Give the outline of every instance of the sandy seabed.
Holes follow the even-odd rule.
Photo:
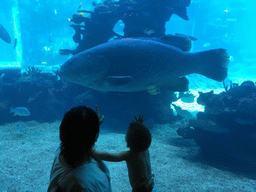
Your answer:
[[[185,140],[177,135],[175,125],[165,124],[167,125],[155,125],[151,131],[153,139],[149,152],[150,151],[152,170],[155,176],[155,185],[158,192],[185,191],[183,192],[202,191],[213,192],[217,191],[234,192],[243,192],[256,191],[256,173],[246,174],[238,173],[225,169],[210,165],[200,158],[198,154],[199,149],[196,145],[193,140]],[[0,192],[46,192],[49,184],[49,177],[55,151],[59,145],[58,129],[60,124],[60,120],[53,123],[40,123],[33,121],[28,122],[17,122],[0,126]],[[127,170],[125,162],[114,163],[110,162],[106,162],[111,174],[111,181],[113,192],[130,192],[131,188],[129,183]],[[111,152],[115,152],[123,150],[127,150],[123,134],[104,131],[104,124],[102,125],[100,136],[95,146],[98,150],[105,150]]]

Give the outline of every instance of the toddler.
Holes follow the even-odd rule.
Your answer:
[[[143,124],[143,120],[144,122],[143,116],[139,115],[137,119],[135,115],[135,121],[131,122],[126,133],[125,139],[127,143],[127,147],[131,150],[115,153],[101,152],[102,151],[93,150],[92,156],[95,158],[107,161],[117,162],[125,160],[127,165],[129,178],[130,183],[132,188],[132,192],[156,192],[156,189],[154,187],[154,180],[153,175],[151,172],[151,168],[150,157],[148,149],[151,143],[151,134],[147,127]]]

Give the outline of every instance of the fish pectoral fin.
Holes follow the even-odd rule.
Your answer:
[[[106,80],[113,85],[118,86],[124,85],[129,83],[132,79],[132,77],[130,76],[108,76],[107,75]]]
[[[177,92],[177,91],[180,92],[184,92],[188,91],[188,86],[189,82],[187,78],[185,77],[181,77],[176,80],[170,83],[172,84],[168,85],[167,84],[167,88],[172,91]]]

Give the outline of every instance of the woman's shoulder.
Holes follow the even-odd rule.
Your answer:
[[[97,165],[100,170],[108,175],[109,175],[109,170],[107,166],[102,160],[98,159],[96,159],[92,158],[91,163],[93,163]]]

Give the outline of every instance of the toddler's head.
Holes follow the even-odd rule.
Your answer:
[[[127,143],[127,147],[129,147],[132,151],[137,152],[141,152],[146,150],[150,147],[151,141],[151,134],[147,127],[141,123],[139,122],[133,122],[131,123],[130,123],[129,127],[126,133],[126,137],[125,138]]]

